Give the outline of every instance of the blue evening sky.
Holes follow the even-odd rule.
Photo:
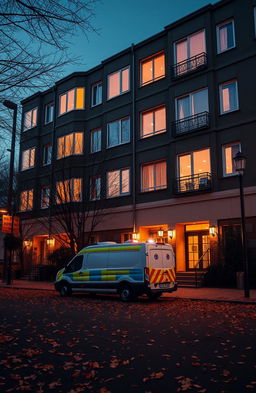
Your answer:
[[[218,0],[100,0],[95,9],[95,17],[93,21],[93,26],[100,31],[98,34],[92,32],[88,34],[88,37],[81,35],[74,37],[71,47],[72,54],[76,57],[81,55],[82,59],[80,64],[71,64],[66,66],[63,75],[67,75],[76,71],[85,71],[99,64],[103,60],[119,52],[128,47],[133,43],[135,44],[163,30],[165,26],[202,7],[209,4],[218,2]]]

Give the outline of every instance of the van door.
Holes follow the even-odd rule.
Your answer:
[[[174,255],[173,251],[171,247],[166,247],[162,246],[153,248],[155,247],[150,248],[148,254],[149,280],[150,284],[154,284],[158,283],[163,287],[165,286],[161,284],[175,282],[175,273],[174,268],[175,266]]]
[[[83,255],[78,255],[69,263],[65,269],[64,275],[65,274],[69,279],[69,280],[72,284],[75,283],[79,283],[80,279],[81,274],[82,276],[83,257],[84,259]]]

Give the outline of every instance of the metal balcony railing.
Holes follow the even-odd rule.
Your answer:
[[[184,118],[180,120],[173,122],[173,129],[176,136],[185,133],[201,129],[208,128],[210,125],[209,112],[202,112],[192,116]]]
[[[186,193],[198,191],[209,191],[211,188],[211,174],[208,172],[203,172],[198,174],[177,178],[175,182],[174,191],[177,194]]]
[[[189,73],[197,70],[203,67],[207,66],[207,54],[203,52],[195,56],[189,58],[181,62],[177,63],[173,66],[173,77],[176,78],[181,77]]]

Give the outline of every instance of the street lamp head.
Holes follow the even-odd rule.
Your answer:
[[[17,108],[17,104],[9,100],[4,100],[3,103],[4,106],[10,109],[15,110]]]
[[[235,156],[233,160],[234,160],[234,162],[235,170],[241,175],[243,175],[245,169],[246,163],[246,156],[244,154],[239,151]]]

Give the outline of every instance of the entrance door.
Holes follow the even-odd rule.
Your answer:
[[[206,269],[208,267],[210,259],[209,245],[209,236],[208,231],[202,231],[198,232],[194,232],[186,233],[186,264],[187,270],[194,270],[195,267],[200,270]]]

